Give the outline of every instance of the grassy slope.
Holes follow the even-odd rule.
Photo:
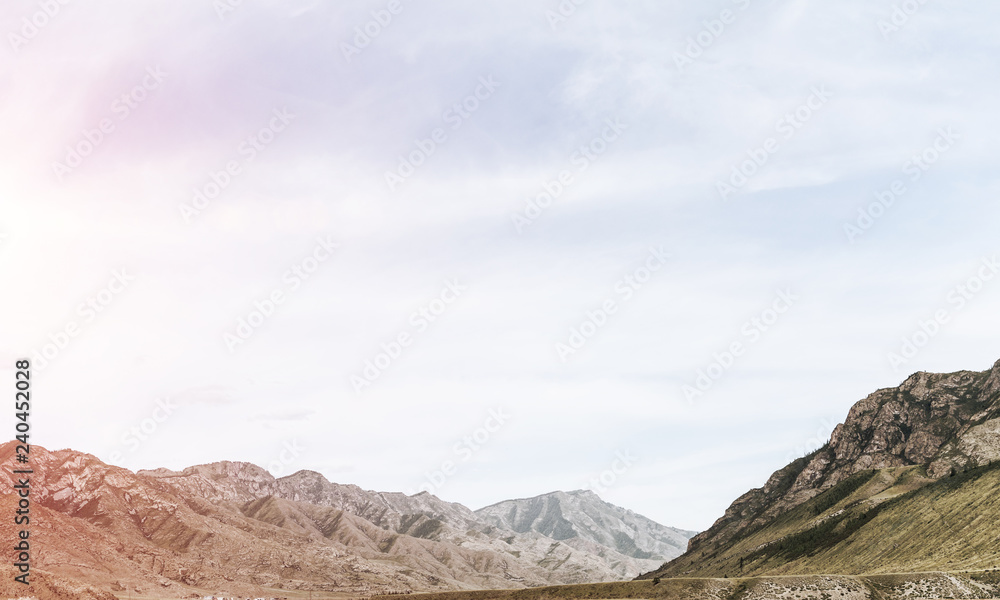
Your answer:
[[[728,547],[683,556],[658,571],[656,575],[707,577],[823,573],[859,574],[992,569],[1000,566],[1000,472],[1000,463],[937,481],[927,480],[921,467],[908,467],[862,472],[776,519],[765,527],[735,540]]]

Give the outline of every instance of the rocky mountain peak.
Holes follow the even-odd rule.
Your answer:
[[[644,517],[605,502],[595,493],[589,490],[576,490],[571,492],[557,491],[530,498],[505,501],[476,510],[476,514],[498,526],[522,533],[533,532],[571,544],[584,545],[595,544],[613,548],[624,555],[643,560],[648,560],[677,553],[684,548],[693,533],[659,525]]]
[[[215,480],[224,478],[263,483],[272,483],[276,479],[266,470],[251,463],[236,461],[222,461],[213,463],[185,468],[182,474],[187,475],[200,475]]]
[[[295,483],[319,483],[326,484],[330,483],[328,479],[325,476],[318,472],[310,470],[300,470],[292,474],[280,478],[276,481],[282,482]]]
[[[981,372],[965,371],[943,374],[920,372],[911,375],[897,387],[878,390],[853,405],[844,422],[836,426],[828,443],[818,450],[776,471],[762,487],[749,491],[735,501],[713,527],[693,538],[689,550],[721,547],[741,533],[761,526],[861,471],[921,465],[931,478],[941,478],[962,469],[984,465],[1000,458],[1000,364],[999,360],[990,370]]]

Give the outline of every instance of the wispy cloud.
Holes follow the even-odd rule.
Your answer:
[[[0,59],[0,233],[2,356],[20,356],[48,343],[114,268],[136,273],[136,284],[46,368],[36,417],[39,443],[88,450],[103,448],[101,419],[164,394],[198,409],[179,411],[131,461],[177,468],[221,457],[268,463],[285,440],[302,440],[294,468],[350,464],[350,477],[368,489],[399,489],[440,458],[442,444],[472,427],[485,407],[506,406],[520,417],[447,484],[451,499],[477,505],[584,482],[617,448],[632,447],[644,458],[610,499],[669,524],[707,527],[731,498],[682,463],[740,450],[717,433],[736,421],[786,444],[739,467],[713,461],[719,477],[758,485],[825,418],[837,419],[855,399],[902,378],[885,360],[982,258],[998,253],[995,154],[999,7],[983,1],[951,6],[928,3],[887,36],[879,22],[892,19],[893,3],[721,0],[717,3],[586,2],[554,27],[549,16],[559,2],[409,3],[387,19],[388,3],[241,2],[221,18],[210,2],[156,0],[140,3],[69,3]],[[987,288],[906,365],[913,370],[984,368],[996,360],[996,289]],[[669,248],[671,262],[565,364],[553,350],[652,246]],[[471,289],[358,399],[350,375],[409,326],[409,316],[455,278]],[[793,289],[802,299],[692,407],[685,404],[683,387],[769,305],[777,289]],[[291,266],[306,261],[318,235],[338,240],[337,257],[322,266],[232,354],[222,336],[273,292]],[[963,137],[852,244],[843,229],[901,174],[901,166],[949,126]],[[782,140],[737,193],[721,200],[717,187],[773,136]],[[0,8],[0,33],[25,35],[41,4],[19,0]],[[568,170],[573,177],[521,233],[510,223]],[[177,212],[221,172],[231,179],[192,223]],[[574,162],[611,119],[629,127],[594,160]],[[803,124],[794,114],[823,85],[834,95]],[[489,76],[502,85],[472,110],[461,106]],[[364,51],[346,60],[341,48],[374,20]],[[52,165],[83,149],[87,158],[60,180]],[[437,127],[448,132],[429,157],[413,154]],[[415,172],[393,191],[384,179],[407,160]],[[280,134],[264,131],[282,108],[296,117]],[[698,42],[698,59],[679,70],[674,58]],[[778,129],[790,113],[800,126],[787,140]],[[247,161],[244,144],[256,139],[266,148]],[[606,437],[618,443],[590,452],[585,442]],[[687,487],[698,501],[680,502],[671,490]],[[115,126],[95,142],[105,118]],[[149,69],[165,74],[153,87]],[[637,430],[635,445],[618,441]]]

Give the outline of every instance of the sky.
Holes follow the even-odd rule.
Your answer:
[[[714,0],[710,2],[565,0],[441,1],[179,0],[120,1],[12,0],[0,7],[0,360],[11,392],[16,360],[32,359],[31,441],[51,449],[71,448],[133,470],[235,460],[258,463],[279,477],[305,468],[374,491],[430,492],[474,509],[506,499],[584,488],[666,525],[703,531],[739,496],[791,460],[821,446],[856,401],[917,371],[986,370],[1000,358],[997,132],[1000,6],[987,2]],[[15,414],[2,416],[14,436]]]

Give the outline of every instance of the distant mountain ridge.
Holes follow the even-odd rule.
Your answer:
[[[188,491],[218,501],[249,502],[269,495],[292,501],[334,507],[362,518],[382,528],[414,537],[469,546],[471,531],[494,542],[502,539],[504,551],[515,545],[518,552],[550,552],[551,541],[561,542],[584,553],[597,554],[609,562],[612,576],[625,577],[649,567],[649,562],[680,555],[694,532],[667,527],[627,510],[608,504],[590,491],[555,492],[534,498],[506,501],[475,511],[457,503],[446,502],[426,492],[408,496],[402,493],[365,491],[357,486],[333,483],[317,472],[305,470],[274,480],[268,472],[252,464],[223,462],[187,468],[182,473],[165,470],[139,471],[140,475],[155,477]],[[558,515],[562,530],[551,531],[536,527],[510,526],[498,513],[498,507],[513,508],[536,506],[547,506],[547,516]]]
[[[261,587],[344,592],[359,595],[426,590],[503,588],[628,579],[681,552],[680,548],[651,542],[691,534],[634,518],[642,527],[632,529],[610,516],[622,512],[594,496],[588,500],[591,515],[607,514],[602,521],[615,532],[592,531],[597,520],[571,524],[582,535],[558,540],[536,531],[517,532],[459,504],[446,502],[429,494],[382,493],[330,482],[317,472],[303,471],[277,479],[256,464],[222,461],[175,471],[160,469],[135,472],[105,464],[93,456],[69,450],[53,452],[32,446],[34,508],[45,527],[32,535],[38,549],[35,569],[56,581],[74,581],[95,586],[97,590],[134,592],[139,594],[260,596]],[[0,479],[5,506],[16,500],[9,468]],[[14,462],[14,442],[0,446],[0,461]],[[620,553],[628,535],[640,552]],[[13,536],[13,524],[0,521],[0,535]],[[601,544],[617,536],[623,541],[615,547]]]
[[[489,520],[496,525],[521,533],[532,531],[560,541],[577,539],[607,547],[632,558],[646,560],[665,555],[678,555],[686,549],[688,540],[696,533],[663,526],[631,511],[604,502],[594,492],[589,491],[555,492],[531,498],[504,501],[477,510],[476,514]]]

